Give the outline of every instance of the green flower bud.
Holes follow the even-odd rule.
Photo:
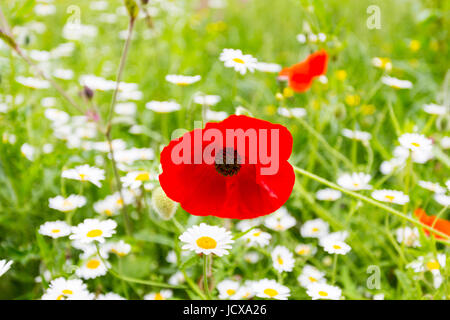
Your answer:
[[[158,187],[153,190],[152,195],[151,202],[154,209],[163,220],[168,220],[172,218],[177,210],[178,204],[169,198],[165,193],[161,187]]]

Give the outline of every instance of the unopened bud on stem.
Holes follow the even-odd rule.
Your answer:
[[[177,210],[178,204],[169,198],[165,193],[161,187],[158,187],[153,190],[152,195],[151,202],[153,207],[160,217],[164,220],[168,220],[172,218]]]

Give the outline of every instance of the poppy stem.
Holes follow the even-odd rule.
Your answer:
[[[302,175],[306,176],[316,181],[329,187],[340,191],[355,198],[372,205],[380,208],[390,213],[408,221],[427,230],[431,231],[437,235],[441,236],[444,240],[435,239],[450,246],[450,237],[442,232],[435,229],[406,215],[399,211],[394,209],[393,208],[358,193],[345,189],[334,183],[312,173],[295,166],[293,166],[295,172]]]

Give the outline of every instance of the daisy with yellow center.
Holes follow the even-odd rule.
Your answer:
[[[62,177],[64,178],[77,180],[82,181],[88,181],[92,183],[98,187],[101,187],[101,181],[105,179],[105,173],[103,169],[96,168],[86,164],[87,165],[82,165],[78,166],[73,169],[67,169],[62,172]]]
[[[309,285],[307,289],[307,294],[314,300],[322,299],[333,300],[340,300],[342,294],[342,290],[339,288],[335,286],[329,285],[325,283],[316,282]]]
[[[43,235],[48,236],[55,239],[69,235],[71,232],[71,228],[66,222],[62,221],[49,221],[40,226],[39,231],[39,233]]]
[[[130,245],[126,243],[122,240],[118,241],[120,242],[112,242],[108,243],[105,245],[105,249],[110,252],[115,254],[120,257],[124,257],[124,256],[128,255],[131,250],[131,245]]]
[[[307,238],[320,238],[328,234],[329,230],[329,226],[326,222],[319,218],[307,221],[301,226],[300,231],[302,237]]]
[[[221,281],[217,285],[217,289],[219,293],[219,299],[230,299],[234,300],[238,298],[234,296],[240,288],[239,282],[232,280],[227,280],[229,279]]]
[[[403,192],[395,190],[381,189],[383,190],[376,190],[372,192],[371,196],[375,199],[379,201],[397,204],[403,205],[409,202],[409,196],[404,194]]]
[[[253,72],[257,66],[257,59],[248,54],[243,54],[241,50],[237,49],[223,49],[219,59],[224,62],[225,67],[232,68],[243,75],[248,71]]]
[[[317,248],[309,244],[300,244],[296,246],[295,251],[298,255],[303,256],[311,256],[315,254],[317,250]]]
[[[387,71],[391,71],[392,69],[392,63],[390,59],[388,58],[378,57],[374,57],[372,60],[372,65],[378,68],[383,69]]]
[[[86,203],[86,199],[84,196],[78,195],[71,195],[66,198],[65,198],[61,196],[57,196],[49,199],[49,207],[56,210],[63,212],[69,212],[81,207],[83,207]]]
[[[266,227],[275,231],[284,231],[296,225],[296,219],[291,215],[289,213],[285,207],[282,207],[270,215],[264,220],[264,224]]]
[[[291,272],[293,269],[295,262],[292,252],[287,248],[283,246],[278,246],[273,249],[271,256],[273,264],[273,266],[279,273],[284,272]]]
[[[310,285],[316,283],[325,283],[325,273],[324,273],[320,271],[316,268],[310,265],[305,265],[302,271],[302,272],[297,279],[299,283],[302,287],[306,288]]]
[[[94,295],[87,290],[87,286],[79,279],[73,279],[69,280],[61,277],[51,281],[48,289],[47,289],[42,297],[42,300],[93,300]]]
[[[206,223],[202,223],[186,230],[179,238],[180,241],[184,243],[182,249],[194,251],[198,254],[214,254],[218,256],[226,255],[230,252],[227,250],[232,248],[231,244],[234,243],[230,231],[228,231],[224,228],[205,224]]]
[[[398,138],[398,139],[401,146],[414,152],[425,152],[423,153],[429,152],[432,148],[432,140],[428,138],[423,135],[415,133],[406,133],[402,135]]]
[[[401,244],[403,244],[408,247],[420,247],[421,245],[420,241],[420,236],[419,231],[416,227],[412,228],[408,227],[403,227],[405,228],[398,228],[396,231],[396,235],[397,241]]]
[[[246,243],[246,245],[250,247],[255,246],[257,246],[264,247],[268,245],[272,237],[269,233],[261,231],[259,228],[252,230],[243,236],[242,238]]]
[[[109,266],[106,266],[104,262],[98,256],[94,256],[84,261],[83,261],[82,265],[76,271],[76,275],[81,278],[86,279],[93,279],[106,274]]]
[[[165,289],[158,292],[154,292],[147,294],[144,296],[144,300],[166,300],[172,298],[173,294],[172,290],[166,289]]]
[[[101,243],[105,242],[105,238],[111,237],[116,232],[115,229],[117,227],[117,223],[112,220],[103,220],[103,221],[96,219],[86,219],[77,226],[72,228],[72,233],[73,233],[70,237],[71,240],[78,240],[83,243],[90,243],[94,241],[97,241]]]
[[[290,290],[289,288],[278,283],[274,280],[268,279],[263,279],[254,283],[254,291],[257,297],[264,298],[282,300],[287,300],[290,295]]]
[[[349,245],[342,241],[333,237],[323,237],[325,238],[321,239],[320,244],[324,249],[324,250],[330,254],[337,254],[344,255],[348,253],[351,249]]]
[[[411,82],[407,80],[403,80],[392,77],[387,76],[383,76],[381,79],[382,83],[396,89],[411,89],[413,86],[412,82]]]
[[[170,74],[165,77],[165,80],[169,82],[175,84],[179,86],[187,86],[201,80],[201,76],[200,75],[192,76],[178,75]]]
[[[127,173],[126,177],[121,177],[121,180],[124,188],[136,189],[140,188],[143,184],[145,182],[151,180],[151,176],[150,172],[146,171],[134,171]]]

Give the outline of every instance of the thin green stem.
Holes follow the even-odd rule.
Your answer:
[[[208,300],[210,300],[210,296],[208,280],[208,265],[209,255],[205,255],[204,253],[203,258],[203,281],[204,291],[206,296]]]
[[[333,263],[332,276],[331,283],[333,286],[335,282],[336,274],[337,264],[338,254],[334,254]]]
[[[444,243],[450,244],[450,237],[443,233],[406,215],[384,204],[374,200],[370,198],[355,192],[343,188],[338,185],[323,178],[300,168],[295,166],[293,166],[295,172],[308,177],[316,181],[329,187],[340,191],[364,202],[380,208],[392,214],[397,216],[434,233],[442,237],[446,241],[440,241]]]

